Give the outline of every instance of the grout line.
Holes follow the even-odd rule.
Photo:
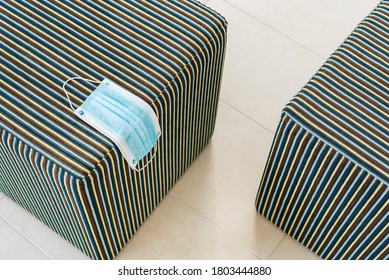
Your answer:
[[[262,260],[266,259],[261,255],[252,249],[247,245],[239,241],[229,233],[223,228],[218,225],[194,208],[189,204],[178,196],[173,195],[175,199],[176,199],[183,203],[191,209],[197,214],[203,218],[209,223],[214,226],[218,229],[224,233],[230,238],[238,245],[243,249],[251,253],[261,260]]]
[[[29,239],[26,235],[21,232],[16,228],[9,222],[3,217],[1,215],[0,218],[2,220],[18,233],[20,235],[28,242],[34,247],[48,258],[48,259],[53,260],[53,258],[44,251],[37,246],[33,241]]]
[[[179,198],[177,199],[179,199],[186,205],[194,211],[199,215],[204,218],[207,222],[214,226],[218,229],[224,233],[240,247],[245,250],[251,253],[261,260],[264,260],[265,258],[257,252],[244,243],[238,240],[223,228],[218,225],[214,222],[199,212],[189,204],[187,202],[183,201]]]
[[[231,3],[227,0],[224,0],[224,2],[243,13],[260,23],[270,29],[278,33],[292,42],[303,48],[316,56],[320,58],[325,60],[327,58],[317,53],[304,45],[300,43],[293,38],[287,35],[268,24],[260,19],[251,14],[248,13],[244,10]]]
[[[280,245],[288,235],[284,232],[284,236],[279,242],[275,248],[269,255],[267,259],[269,260],[277,249],[278,249]]]
[[[274,135],[275,133],[263,125],[259,123],[254,119],[241,111],[226,101],[225,101],[221,96],[220,101],[227,105],[234,110],[238,112],[248,119],[255,123],[257,125],[269,132],[270,134]],[[280,111],[280,116],[278,117],[281,117],[281,113]]]

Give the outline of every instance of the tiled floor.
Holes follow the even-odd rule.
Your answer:
[[[373,0],[343,0],[339,1],[317,0],[261,0],[229,1],[210,0],[202,1],[225,16],[229,23],[228,43],[224,76],[215,134],[210,144],[179,181],[173,189],[120,254],[117,259],[318,259],[318,257],[257,214],[254,207],[254,199],[273,135],[282,107],[308,80],[330,54],[352,30],[362,18],[368,14],[378,2]],[[0,193],[0,259],[88,259],[84,255],[35,219],[29,214]]]

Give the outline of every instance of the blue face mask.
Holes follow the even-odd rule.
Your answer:
[[[148,154],[156,145],[161,132],[158,120],[153,110],[147,103],[124,88],[105,78],[102,82],[75,77],[69,79],[64,83],[63,88],[69,100],[69,104],[77,116],[90,125],[99,131],[114,142],[120,150],[132,169],[139,171],[146,167],[155,156],[156,151],[147,164],[140,169],[135,168],[139,161]],[[65,88],[66,83],[75,79],[82,79],[91,82],[100,83],[96,89],[89,95],[82,105],[75,110],[70,101],[69,96]]]

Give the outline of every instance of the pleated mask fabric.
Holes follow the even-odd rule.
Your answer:
[[[154,157],[156,152],[156,146],[158,139],[161,134],[161,129],[156,115],[150,105],[126,89],[106,78],[98,86],[74,112],[78,117],[113,141],[118,147],[132,169],[139,171],[146,167]],[[154,147],[154,153],[150,160],[142,168],[136,167],[141,159],[151,152]],[[65,93],[67,94],[65,87],[66,83],[73,79],[83,79],[79,77],[74,77],[67,80],[64,84]],[[74,109],[71,103],[69,98],[69,105]],[[92,82],[98,82],[100,81],[86,80]]]

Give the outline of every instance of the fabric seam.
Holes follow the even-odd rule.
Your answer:
[[[372,171],[367,170],[367,168],[358,163],[353,159],[348,156],[342,151],[336,148],[322,137],[316,134],[316,133],[309,129],[297,120],[291,115],[286,111],[282,112],[286,115],[297,124],[309,133],[320,140],[321,141],[335,151],[340,154],[348,160],[354,164],[359,167],[373,177],[380,181],[389,189],[389,183],[378,175],[371,172]]]

